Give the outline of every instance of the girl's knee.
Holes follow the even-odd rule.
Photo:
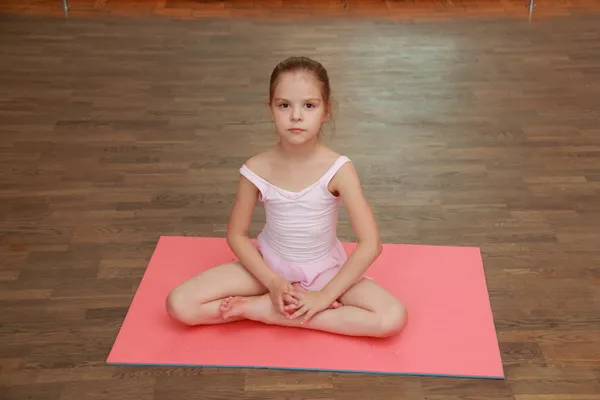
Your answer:
[[[166,304],[165,304],[167,313],[175,320],[181,323],[188,325],[195,325],[195,324],[189,302],[186,298],[185,293],[181,293],[183,292],[177,288],[171,291],[168,295],[166,299]]]
[[[406,308],[400,301],[394,301],[393,303],[388,305],[385,310],[382,310],[381,314],[381,328],[378,336],[383,337],[389,337],[394,335],[403,330],[407,323],[408,317],[408,313]]]

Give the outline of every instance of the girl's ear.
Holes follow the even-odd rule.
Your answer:
[[[331,99],[327,104],[325,111],[325,113],[323,119],[323,123],[324,123],[330,120],[332,113],[332,105]]]

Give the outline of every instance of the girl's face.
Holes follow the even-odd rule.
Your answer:
[[[323,99],[318,81],[312,74],[304,72],[282,73],[269,106],[269,110],[277,132],[281,140],[291,144],[300,145],[317,139],[322,125],[328,118],[328,106]]]

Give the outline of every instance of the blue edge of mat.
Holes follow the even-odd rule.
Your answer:
[[[244,366],[207,365],[197,364],[147,364],[125,363],[114,363],[106,362],[107,365],[114,366],[125,366],[148,367],[170,367],[203,368],[226,369],[264,369],[281,370],[296,371],[319,372],[348,373],[376,375],[418,376],[427,377],[457,378],[462,379],[479,379],[504,380],[506,377],[494,376],[466,376],[447,374],[427,374],[411,373],[407,372],[403,373],[397,372],[379,372],[355,370],[338,370],[302,368],[270,367]]]

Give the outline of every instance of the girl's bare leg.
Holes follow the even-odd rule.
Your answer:
[[[176,320],[187,325],[217,324],[242,319],[242,317],[232,319],[225,321],[222,316],[221,305],[224,299],[230,296],[253,296],[265,294],[269,298],[267,289],[245,268],[237,262],[217,266],[201,273],[184,282],[172,290],[166,299],[166,310]]]
[[[236,319],[241,317],[265,323],[287,326],[302,327],[346,335],[355,336],[388,337],[402,330],[407,321],[407,310],[397,299],[384,289],[369,279],[362,279],[348,290],[340,299],[341,307],[322,311],[316,315],[306,324],[302,325],[302,317],[292,320],[287,318],[275,309],[268,295],[259,295],[244,297],[240,296],[232,297],[224,300],[222,305],[223,315],[226,319],[232,318]]]
[[[217,266],[195,276],[173,289],[167,297],[166,308],[171,317],[178,321],[187,325],[196,325],[217,324],[236,321],[247,318],[241,316],[235,317],[231,316],[226,321],[223,317],[223,300],[231,296],[252,296],[265,294],[266,298],[273,303],[267,289],[246,269],[239,262],[235,262]],[[283,300],[286,305],[295,300],[287,295]],[[331,308],[339,307],[340,303],[336,301]],[[297,284],[292,285],[298,290],[304,290]]]

